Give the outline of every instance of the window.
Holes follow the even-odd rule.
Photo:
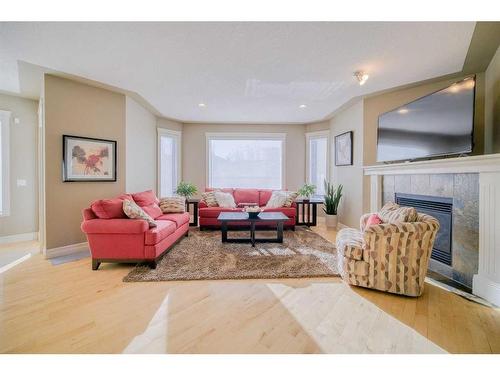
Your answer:
[[[316,196],[320,196],[324,195],[324,183],[325,179],[328,180],[329,176],[329,153],[328,144],[329,134],[328,130],[323,132],[306,133],[307,149],[307,182],[316,186]]]
[[[279,133],[267,133],[229,134],[207,133],[207,158],[208,162],[207,183],[209,187],[256,188],[283,189],[284,169],[285,134]]]
[[[173,195],[180,180],[180,167],[181,163],[180,158],[181,152],[180,148],[181,132],[158,128],[158,190],[160,197],[167,197]]]
[[[10,112],[0,110],[0,216],[5,216],[9,215],[10,202],[9,199],[9,136]]]

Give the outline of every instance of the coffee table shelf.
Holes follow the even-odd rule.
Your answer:
[[[262,212],[255,218],[250,218],[248,214],[244,212],[221,212],[218,217],[218,221],[221,222],[221,239],[223,243],[251,243],[254,248],[256,242],[283,243],[283,230],[284,224],[289,218],[281,212]],[[235,223],[248,223],[250,230],[250,237],[246,238],[228,238],[228,224],[232,222]],[[269,224],[276,223],[277,234],[276,238],[256,238],[255,234],[258,229],[256,223],[263,223]]]

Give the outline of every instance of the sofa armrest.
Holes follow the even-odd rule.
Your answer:
[[[129,219],[95,219],[91,220],[86,220],[81,224],[81,228],[84,233],[89,234],[140,234],[145,232],[149,229],[149,225],[145,220]]]
[[[201,209],[199,208],[204,208],[208,207],[205,201],[204,200],[200,200],[198,204],[198,208]]]
[[[339,255],[344,257],[356,260],[363,260],[363,255],[365,251],[365,241],[363,233],[355,229],[351,228],[344,228],[338,232],[336,240],[336,245]]]

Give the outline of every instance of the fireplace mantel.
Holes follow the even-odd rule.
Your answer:
[[[457,173],[500,172],[500,154],[491,154],[487,155],[482,155],[462,157],[439,159],[423,161],[375,165],[363,167],[365,175],[384,175],[407,174],[422,174]]]
[[[363,167],[365,175],[370,176],[370,207],[372,212],[376,212],[381,208],[382,198],[382,175],[421,174],[432,174],[479,173],[479,272],[473,278],[473,292],[500,307],[500,154],[484,155],[439,159],[435,160],[390,164],[367,166]]]

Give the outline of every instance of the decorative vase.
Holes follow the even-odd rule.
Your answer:
[[[338,223],[338,216],[336,215],[332,215],[326,214],[326,220],[325,218],[326,224],[326,226],[329,228],[336,228]]]

